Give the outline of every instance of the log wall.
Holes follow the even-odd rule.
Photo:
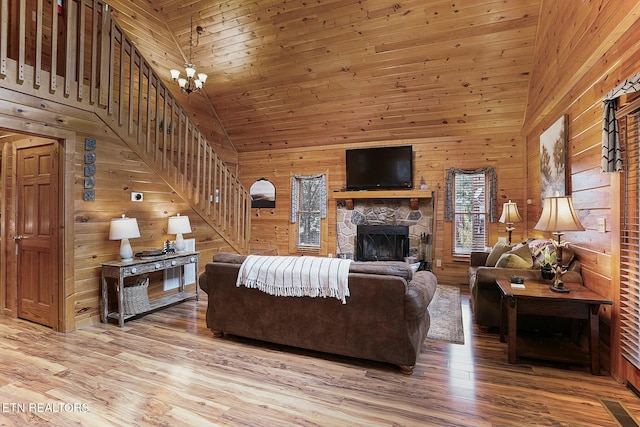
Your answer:
[[[468,285],[468,257],[453,257],[451,248],[452,232],[450,223],[444,221],[444,194],[446,170],[452,167],[475,168],[488,165],[496,168],[498,179],[498,200],[500,204],[510,199],[522,207],[525,202],[526,168],[525,144],[523,139],[509,135],[494,135],[484,138],[470,137],[385,141],[361,145],[357,147],[412,144],[414,152],[414,188],[418,188],[422,179],[435,194],[435,229],[433,257],[442,261],[441,267],[433,266],[440,283]],[[252,253],[275,253],[286,255],[291,254],[289,242],[291,230],[289,220],[292,174],[306,175],[325,172],[328,176],[328,217],[323,226],[328,227],[327,239],[322,244],[321,254],[336,254],[336,198],[332,193],[345,187],[345,149],[355,147],[347,145],[339,147],[327,146],[295,150],[273,150],[266,152],[240,153],[240,179],[244,187],[249,188],[257,179],[266,178],[276,186],[276,205],[274,209],[252,208],[251,249]],[[507,237],[503,224],[495,223],[490,226],[489,244],[495,243],[499,237]],[[527,237],[524,228],[517,225],[512,239],[517,242]]]
[[[533,236],[550,237],[550,235],[532,230],[541,212],[539,142],[540,134],[564,114],[568,116],[567,168],[568,172],[567,194],[571,195],[578,215],[586,231],[564,234],[563,239],[569,242],[583,265],[582,274],[586,286],[614,301],[614,305],[601,308],[602,365],[621,380],[634,380],[636,374],[620,356],[618,345],[619,257],[620,190],[618,174],[604,174],[600,172],[602,129],[602,98],[620,82],[640,70],[640,21],[636,21],[640,7],[637,1],[621,1],[614,7],[586,8],[576,2],[559,2],[544,0],[541,20],[531,81],[524,131],[527,142],[527,194],[532,203],[527,206],[527,227]],[[605,218],[607,226],[605,234],[597,231],[597,218]]]

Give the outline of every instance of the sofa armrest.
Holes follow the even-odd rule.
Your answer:
[[[206,272],[204,272],[198,277],[199,288],[208,294],[209,292]]]
[[[419,271],[414,274],[412,281],[408,282],[404,298],[405,308],[405,319],[409,320],[421,318],[427,310],[428,306],[432,300],[437,287],[437,278],[432,272],[426,271]]]
[[[490,253],[491,252],[471,252],[470,257],[470,266],[474,267],[483,266],[486,264],[486,261]]]

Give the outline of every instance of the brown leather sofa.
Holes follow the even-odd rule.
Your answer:
[[[430,318],[427,308],[436,290],[437,279],[431,272],[423,271],[413,273],[408,264],[401,262],[355,262],[351,264],[348,283],[350,295],[344,304],[337,298],[286,297],[274,296],[256,289],[236,285],[236,279],[244,256],[229,254],[216,254],[211,263],[206,264],[205,271],[199,278],[200,287],[208,294],[208,304],[206,316],[207,327],[213,331],[215,336],[230,334],[290,346],[351,357],[366,359],[398,365],[404,374],[411,374],[430,326]]]
[[[470,257],[469,274],[469,281],[473,319],[476,324],[486,329],[500,327],[500,313],[501,293],[496,283],[496,279],[509,279],[514,276],[522,277],[526,280],[542,280],[539,263],[532,259],[534,265],[530,268],[504,268],[485,265],[491,252],[472,252]],[[563,276],[564,282],[578,283],[582,284],[581,265],[579,261],[573,259],[573,251],[567,248],[562,255],[569,270]]]

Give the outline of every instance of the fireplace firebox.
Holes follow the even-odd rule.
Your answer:
[[[409,226],[376,225],[357,225],[357,234],[356,261],[403,261],[409,254]]]

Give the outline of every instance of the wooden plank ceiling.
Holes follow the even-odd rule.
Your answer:
[[[204,32],[192,46],[192,60],[198,71],[209,75],[204,89],[211,111],[203,114],[219,120],[231,143],[238,152],[332,144],[401,140],[413,138],[520,135],[524,116],[541,0],[413,0],[392,2],[379,0],[257,0],[251,1],[147,0],[136,5],[126,0],[109,0],[116,17],[160,75],[168,78],[169,68],[180,67],[189,58],[190,27],[202,26]]]

